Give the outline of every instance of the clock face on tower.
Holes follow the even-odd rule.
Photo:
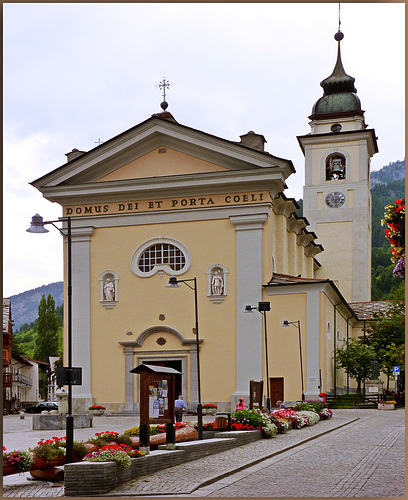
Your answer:
[[[331,208],[336,208],[340,207],[344,204],[345,200],[345,196],[343,193],[336,191],[330,193],[326,196],[325,201],[326,205]]]

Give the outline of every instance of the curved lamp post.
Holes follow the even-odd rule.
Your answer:
[[[284,320],[282,327],[288,327],[291,325],[295,326],[298,330],[299,334],[299,341],[300,359],[301,377],[302,397],[302,401],[305,401],[304,385],[303,368],[302,354],[301,333],[300,320],[292,322],[288,321],[289,320]]]
[[[71,226],[71,217],[66,217],[53,221],[43,221],[43,219],[38,213],[32,217],[30,227],[25,231],[40,234],[50,232],[43,226],[50,224],[58,230],[62,236],[67,237],[67,321],[67,346],[68,368],[68,413],[66,416],[66,463],[73,463],[74,419],[72,412],[72,386],[70,378],[70,374],[72,371],[72,249]],[[54,222],[67,221],[67,233],[65,234]]]
[[[172,288],[178,288],[180,287],[179,283],[183,283],[187,286],[194,291],[195,303],[195,326],[196,340],[197,362],[197,377],[198,399],[197,409],[198,431],[198,438],[199,440],[203,439],[203,426],[202,411],[201,392],[200,369],[199,346],[198,312],[197,285],[197,281],[196,277],[191,279],[181,280],[177,280],[176,276],[171,276],[168,283],[165,287]],[[192,286],[187,282],[193,282],[193,286]]]
[[[268,412],[271,408],[270,392],[269,371],[269,361],[268,352],[267,335],[267,331],[266,312],[270,310],[270,302],[259,302],[257,307],[253,307],[250,305],[246,305],[244,312],[252,312],[252,310],[256,310],[260,312],[264,317],[264,323],[265,345],[266,366],[267,388],[267,401],[266,401]]]

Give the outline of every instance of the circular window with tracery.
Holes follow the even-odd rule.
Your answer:
[[[171,275],[176,275],[184,273],[190,267],[191,261],[191,257],[189,252],[183,244],[171,238],[160,237],[147,241],[137,248],[132,257],[131,262],[131,269],[137,275],[143,277],[148,277],[153,275],[157,272],[165,272]]]

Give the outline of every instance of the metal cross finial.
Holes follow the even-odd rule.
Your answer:
[[[101,141],[101,140],[99,137],[97,141],[95,141],[96,144],[100,145],[105,141]]]
[[[168,104],[166,101],[166,89],[169,89],[172,84],[167,80],[166,79],[165,75],[162,80],[156,87],[163,91],[163,101],[160,105],[164,112],[165,111],[167,110]]]
[[[338,15],[339,19],[339,24],[338,31],[340,31],[341,22],[340,17],[340,2],[339,4],[339,11]]]
[[[167,80],[165,76],[163,76],[163,78],[161,82],[159,82],[158,87],[161,90],[163,90],[163,99],[165,102],[166,98],[166,89],[169,89],[172,84]]]

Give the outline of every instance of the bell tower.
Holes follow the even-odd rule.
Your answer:
[[[313,106],[309,124],[312,132],[297,138],[305,157],[305,183],[303,195],[303,206],[304,214],[325,250],[319,257],[320,268],[315,275],[319,278],[329,278],[336,282],[345,299],[350,302],[371,301],[371,214],[370,165],[371,157],[378,151],[377,140],[374,129],[369,129],[365,122],[363,110],[354,85],[356,79],[346,74],[341,60],[340,43],[344,37],[339,24],[339,30],[334,37],[338,44],[336,64],[331,75],[320,83],[324,91],[323,95]]]

